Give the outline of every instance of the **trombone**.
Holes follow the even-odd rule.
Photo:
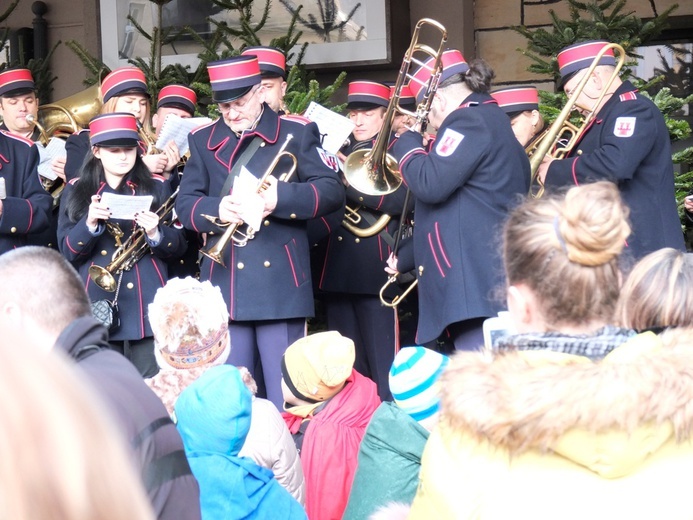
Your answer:
[[[221,227],[226,227],[224,232],[214,246],[206,250],[201,249],[200,253],[217,263],[225,267],[223,259],[223,253],[228,244],[232,242],[238,247],[244,247],[248,242],[254,238],[257,231],[248,225],[244,231],[240,229],[244,222],[237,222],[233,224],[221,223],[218,218],[202,214],[203,217]],[[297,160],[295,155],[285,150],[287,146],[293,137],[293,134],[289,134],[271,163],[258,182],[256,192],[259,194],[267,188],[267,180],[277,166],[280,160],[285,156],[290,158],[293,163],[289,171],[280,175],[279,181],[284,182],[288,182],[297,168]]]
[[[114,275],[130,270],[151,248],[146,240],[146,233],[144,228],[138,227],[124,243],[120,244],[120,237],[124,234],[116,223],[113,230],[118,247],[112,256],[112,260],[105,268],[95,264],[90,266],[88,271],[91,278],[99,287],[108,292],[114,292],[116,288],[116,283]],[[154,212],[160,217],[160,224],[173,209],[179,190],[179,188]]]
[[[536,182],[540,187],[535,194],[529,193],[536,198],[540,198],[545,190],[544,184],[538,177],[538,170],[546,155],[555,159],[562,159],[568,155],[581,139],[589,126],[596,116],[596,111],[625,63],[626,54],[622,46],[613,42],[605,45],[595,57],[589,68],[572,93],[568,101],[546,133],[536,145],[530,157],[531,175],[530,187]],[[577,105],[577,99],[581,94],[595,69],[606,52],[611,49],[618,51],[618,61],[612,74],[602,90],[600,95],[586,113],[580,127],[568,121],[570,115]]]
[[[442,71],[442,55],[447,38],[447,32],[444,26],[435,20],[424,18],[416,24],[410,45],[405,54],[384,118],[384,123],[372,149],[363,149],[352,152],[345,161],[344,172],[347,181],[357,190],[368,195],[385,195],[393,192],[403,183],[398,163],[387,151],[390,134],[396,112],[414,117],[417,124],[423,124],[427,117]],[[414,80],[413,76],[408,73],[412,63],[429,68],[426,62],[413,57],[418,52],[434,58],[434,63],[431,68],[431,76],[425,85],[423,102],[417,106],[416,113],[406,110],[400,106],[401,93],[406,80]],[[441,33],[438,50],[419,42],[419,33],[425,25],[432,26]]]
[[[399,274],[395,274],[390,276],[386,282],[381,288],[379,292],[379,298],[383,306],[394,308],[398,306],[401,301],[418,285],[418,278],[412,281],[408,287],[399,295],[394,296],[392,300],[388,301],[385,296],[385,292],[389,286],[397,283]],[[393,248],[393,255],[396,256],[398,252],[404,230],[404,223],[407,217],[405,216],[409,213],[408,209],[411,192],[407,190],[405,197],[403,208],[398,227],[397,234]]]

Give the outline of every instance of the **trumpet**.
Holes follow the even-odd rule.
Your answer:
[[[531,174],[530,187],[536,183],[540,186],[536,193],[529,192],[534,198],[540,198],[544,192],[544,184],[538,177],[538,171],[539,167],[547,155],[555,159],[562,159],[570,153],[580,140],[596,116],[596,111],[625,63],[626,54],[622,46],[612,43],[604,46],[595,57],[587,71],[572,93],[568,101],[552,124],[539,141],[535,141],[535,145],[530,158]],[[611,49],[618,51],[618,61],[612,74],[592,106],[586,113],[580,126],[575,125],[569,121],[570,114],[577,106],[577,100],[587,84],[593,72],[606,52]]]
[[[140,120],[136,118],[136,123],[140,137],[147,147],[145,155],[154,155],[162,153],[156,146],[156,142],[154,136],[149,133],[144,127]]]
[[[118,246],[112,257],[112,261],[105,267],[94,265],[90,266],[88,271],[91,278],[99,287],[108,292],[114,292],[116,288],[116,281],[114,276],[124,271],[129,271],[151,248],[146,239],[146,231],[139,226],[125,242],[119,243],[123,233],[118,225],[114,224],[111,229],[116,239]],[[173,209],[179,190],[178,188],[155,212],[159,217],[161,223],[170,214]]]
[[[224,232],[214,246],[207,250],[200,249],[200,253],[217,263],[225,267],[223,259],[223,252],[231,241],[238,247],[244,247],[248,242],[254,238],[257,231],[246,224],[246,229],[242,232],[240,227],[246,223],[242,222],[237,222],[233,224],[221,223],[217,217],[213,217],[209,215],[202,215],[203,217],[221,227],[226,227]],[[267,188],[267,180],[284,156],[289,157],[293,163],[289,171],[279,176],[279,181],[284,182],[288,182],[297,168],[297,160],[294,154],[284,151],[293,137],[293,134],[289,134],[271,163],[258,182],[256,192],[259,194]]]

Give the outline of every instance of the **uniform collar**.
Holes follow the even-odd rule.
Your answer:
[[[480,105],[485,104],[496,104],[497,106],[497,102],[490,94],[484,93],[479,93],[473,92],[464,99],[458,108],[466,108]]]
[[[34,142],[36,142],[40,140],[40,134],[39,130],[35,127],[30,135],[26,136],[22,135],[23,138],[28,139]],[[5,123],[4,122],[0,124],[0,130],[4,131],[8,133],[12,134],[12,133],[7,127]]]
[[[625,93],[633,92],[634,93],[638,91],[631,82],[626,80],[618,87],[602,107],[597,114],[597,117],[599,117],[599,113],[603,113],[609,107],[620,102],[620,96]]]
[[[230,140],[234,142],[241,140],[246,139],[250,136],[259,136],[268,143],[272,144],[276,142],[279,136],[279,116],[265,104],[264,104],[262,113],[258,122],[253,130],[245,131],[240,137],[227,126],[222,117],[218,119],[216,124],[212,125],[212,131],[208,140],[207,147],[210,150],[216,150]]]

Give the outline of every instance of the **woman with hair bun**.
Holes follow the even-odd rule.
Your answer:
[[[621,325],[639,330],[651,330],[658,331],[662,328],[677,327],[693,327],[693,255],[671,248],[665,248],[649,254],[641,259],[634,267],[624,283],[616,309],[616,319]]]
[[[608,326],[619,291],[619,256],[630,232],[626,210],[614,185],[605,181],[571,188],[564,196],[529,200],[512,212],[504,231],[504,255],[508,285],[508,306],[520,334],[508,337],[500,349],[455,354],[441,378],[441,403],[439,424],[430,434],[423,453],[418,488],[407,519],[502,520],[510,518],[610,520],[614,518],[683,520],[691,517],[687,475],[693,461],[693,350],[689,349],[693,329],[676,329],[677,336],[644,334]]]
[[[610,325],[620,290],[621,276],[619,258],[629,234],[628,209],[622,202],[617,187],[612,183],[603,181],[570,189],[564,195],[531,200],[515,209],[505,225],[503,253],[507,282],[507,304],[518,334],[499,339],[498,349],[547,349],[583,355],[594,358],[602,357],[635,334],[632,330],[618,328]]]

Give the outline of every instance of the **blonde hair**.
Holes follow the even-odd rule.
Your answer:
[[[120,96],[114,96],[104,103],[103,103],[99,111],[100,114],[107,114],[116,112],[116,105]],[[144,120],[142,124],[143,129],[150,135],[154,135],[154,130],[151,123],[151,103],[148,102],[146,106]],[[139,94],[135,94],[145,97],[147,97],[143,94]]]
[[[623,326],[640,330],[661,327],[686,327],[693,326],[693,255],[682,252],[672,248],[665,248],[651,253],[644,257],[636,264],[624,283],[616,309],[616,319]]]
[[[119,430],[94,397],[94,390],[58,351],[42,354],[28,345],[3,345],[0,376],[0,443],[3,447],[3,462],[0,466],[0,518],[19,520],[47,519],[58,520],[151,520],[155,517],[124,441],[118,435]]]
[[[508,285],[523,284],[528,286],[536,296],[540,311],[548,325],[562,324],[577,324],[611,317],[619,293],[620,277],[618,258],[630,233],[627,207],[622,203],[617,187],[612,183],[603,181],[571,188],[563,195],[556,195],[527,201],[512,212],[505,226],[503,252]]]

